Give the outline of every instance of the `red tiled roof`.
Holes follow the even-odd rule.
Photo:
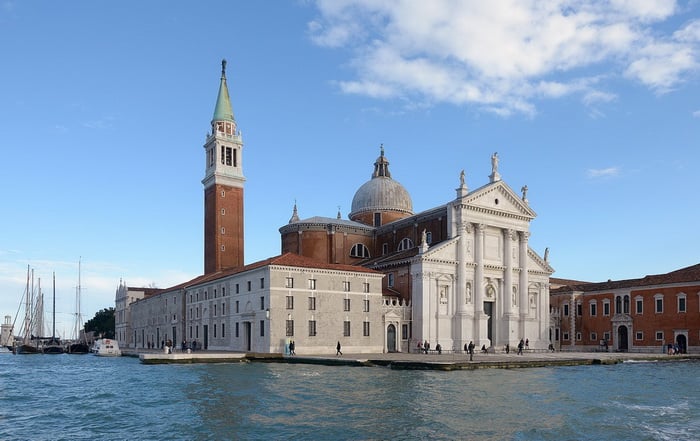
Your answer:
[[[188,287],[202,283],[217,280],[221,278],[263,267],[271,265],[287,266],[309,268],[323,269],[341,271],[348,271],[372,274],[382,274],[379,272],[371,269],[358,266],[342,264],[331,264],[319,261],[300,255],[288,252],[283,254],[252,263],[241,267],[223,270],[218,272],[201,275],[186,282],[161,290],[162,291],[171,291]]]
[[[582,291],[586,292],[614,290],[615,289],[669,284],[695,282],[700,283],[700,263],[692,266],[687,267],[664,274],[648,275],[643,278],[601,282],[597,283],[579,283],[570,284],[551,290],[550,294],[565,293],[575,291]]]

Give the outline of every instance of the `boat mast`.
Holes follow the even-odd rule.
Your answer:
[[[52,341],[55,341],[55,328],[56,324],[55,317],[55,286],[56,288],[55,281],[55,272],[53,272],[53,313],[52,334]]]

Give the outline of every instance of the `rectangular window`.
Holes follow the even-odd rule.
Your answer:
[[[286,309],[294,309],[294,300],[293,296],[286,296]]]
[[[316,288],[316,279],[309,279],[308,282],[308,289],[313,290],[317,289]]]
[[[315,320],[311,320],[308,322],[309,326],[309,336],[316,336],[316,322]]]
[[[308,309],[311,310],[316,310],[316,298],[314,297],[309,297],[308,300]]]
[[[215,304],[212,306],[214,307],[213,310],[213,314],[216,318],[217,314],[217,305]]]
[[[235,290],[236,294],[239,294],[240,290],[239,291],[239,286],[238,282],[235,286]]]
[[[350,321],[344,321],[343,324],[343,333],[345,337],[349,337],[351,335],[350,332]]]
[[[370,292],[370,284],[368,283],[363,283],[363,292],[368,293]]]
[[[252,287],[252,283],[251,281],[247,281],[247,291],[251,291]]]
[[[231,147],[227,147],[226,150],[226,165],[231,166],[232,164],[232,149]]]
[[[393,273],[389,273],[388,276],[388,287],[393,287],[394,285],[394,275]]]
[[[582,340],[582,336],[581,332],[577,332],[576,335],[576,339],[577,341],[581,341]]]
[[[636,299],[636,313],[639,314],[643,314],[643,300],[641,299]]]
[[[217,336],[217,326],[218,325],[214,324],[213,329],[213,337],[216,338]]]
[[[381,213],[379,212],[375,212],[374,215],[374,226],[376,227],[381,226]]]
[[[640,341],[643,340],[643,332],[641,331],[637,331],[635,334],[635,339]]]
[[[237,299],[235,302],[235,313],[239,313],[239,302]]]
[[[370,336],[370,322],[368,321],[364,321],[363,324],[363,336],[368,337],[366,336]]]
[[[590,340],[593,342],[595,342],[597,339],[597,333],[593,332],[591,332],[590,336]]]
[[[222,323],[221,326],[221,337],[224,338],[225,336],[225,324]]]
[[[604,309],[603,314],[605,316],[609,316],[610,314],[610,303],[608,302],[606,302],[604,303],[603,304]]]
[[[260,320],[260,336],[263,337],[265,336],[265,320]]]
[[[222,295],[222,297],[225,297],[226,293],[225,287],[222,287],[221,291]]]
[[[285,287],[288,288],[293,288],[294,286],[294,279],[291,277],[287,277],[285,283]]]
[[[407,324],[402,324],[402,340],[408,340],[409,336],[409,328]]]
[[[223,164],[225,164],[225,146],[222,145],[221,148],[221,154],[220,156],[222,165]]]
[[[344,300],[344,311],[350,311],[350,299],[347,298],[342,300]]]
[[[657,331],[656,334],[656,340],[659,341],[663,341],[664,339],[664,335],[663,331]]]
[[[684,297],[679,297],[678,300],[678,312],[681,313],[685,313],[686,311],[686,298]]]
[[[578,303],[576,306],[577,310],[577,314],[578,316],[582,316],[582,304]]]
[[[562,338],[564,341],[568,341],[569,339],[569,334],[568,332],[564,332],[562,336]]]
[[[363,312],[369,312],[370,308],[370,303],[369,299],[364,299],[363,302]]]
[[[344,291],[349,292],[350,290],[350,282],[348,281],[343,281],[343,289]]]
[[[260,278],[260,289],[264,289],[265,287],[265,280],[264,278]]]
[[[663,313],[663,299],[661,298],[656,298],[655,301],[656,309],[656,313]]]
[[[286,336],[294,336],[294,321],[292,320],[286,320]]]
[[[226,315],[226,303],[224,302],[222,302],[221,307],[221,314],[222,316]]]
[[[238,338],[239,336],[239,322],[236,322],[235,325],[235,337]]]
[[[389,244],[385,243],[383,244],[382,245],[382,255],[384,255],[388,254],[388,245]]]
[[[596,316],[597,314],[597,304],[595,303],[591,303],[590,306],[590,315],[592,316]]]
[[[563,307],[564,316],[568,316],[569,314],[569,306],[568,304],[564,304]]]
[[[609,341],[610,339],[610,334],[609,332],[605,332],[604,335],[604,339],[605,341]]]

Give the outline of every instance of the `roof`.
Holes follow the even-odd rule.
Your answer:
[[[573,291],[582,291],[586,292],[599,291],[605,291],[617,289],[660,285],[682,283],[700,283],[700,263],[692,266],[687,267],[664,274],[648,275],[642,278],[621,280],[614,281],[610,280],[605,282],[593,283],[588,283],[584,282],[565,285],[550,291],[551,294],[558,294],[567,293]]]
[[[285,253],[283,254],[249,264],[242,267],[224,270],[212,273],[201,275],[183,283],[161,290],[163,292],[169,292],[180,289],[185,289],[193,286],[231,276],[267,266],[287,266],[304,268],[354,272],[370,274],[381,275],[382,273],[372,269],[354,265],[326,263],[293,253]]]
[[[225,71],[226,65],[226,60],[222,60],[222,74],[217,100],[214,113],[212,120],[215,121],[229,121],[233,122],[235,121],[230,100],[226,79]]]

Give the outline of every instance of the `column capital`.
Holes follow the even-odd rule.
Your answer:
[[[531,233],[528,231],[519,231],[518,233],[522,241],[528,241],[528,237],[529,238]]]
[[[484,232],[486,228],[486,225],[482,223],[474,223],[471,225],[473,225],[476,231],[476,232],[480,234]]]
[[[517,236],[515,235],[517,234],[516,230],[509,228],[505,229],[503,229],[503,232],[505,237],[510,239],[515,240]]]

